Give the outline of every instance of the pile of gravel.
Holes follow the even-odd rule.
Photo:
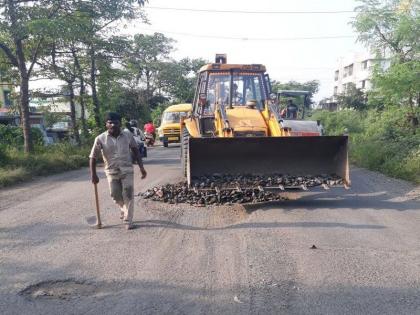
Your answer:
[[[285,198],[276,193],[256,188],[252,189],[220,189],[216,187],[213,189],[198,189],[195,187],[189,187],[186,181],[175,184],[168,184],[150,189],[143,194],[143,198],[172,204],[185,203],[198,206],[217,205],[223,205],[249,203],[257,203],[262,202],[284,200]]]
[[[322,185],[326,188],[339,185],[343,185],[343,180],[339,177],[335,175],[301,176],[280,175],[239,175],[213,174],[206,176],[201,176],[197,178],[192,178],[192,184],[190,188],[187,182],[181,182],[174,184],[167,184],[162,186],[158,186],[148,190],[143,194],[143,198],[173,204],[184,203],[201,206],[267,202],[272,201],[284,200],[285,198],[278,193],[289,188],[308,190],[308,188]]]
[[[262,175],[243,175],[215,174],[196,177],[192,177],[192,186],[201,189],[218,187],[222,189],[227,188],[235,188],[239,187],[244,188],[255,188],[259,187],[266,188],[280,188],[281,190],[291,188],[301,188],[305,190],[306,188],[318,186],[331,187],[345,184],[344,183],[342,178],[334,174],[327,175],[327,174],[312,176],[313,175],[300,176],[296,176],[280,174]]]

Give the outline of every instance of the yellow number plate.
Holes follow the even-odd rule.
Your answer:
[[[178,141],[178,137],[168,137],[168,140],[171,141]]]

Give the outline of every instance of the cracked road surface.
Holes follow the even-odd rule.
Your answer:
[[[188,205],[166,205],[136,198],[135,220],[137,228],[127,232],[119,220],[119,213],[110,199],[104,173],[100,171],[99,191],[104,230],[93,230],[86,225],[84,218],[95,214],[93,187],[89,180],[88,169],[69,172],[40,179],[0,191],[0,314],[283,314],[420,314],[420,189],[409,184],[361,169],[352,168],[352,190],[331,190],[325,193],[288,194],[289,200],[265,205],[196,208]],[[135,194],[160,184],[180,180],[179,146],[153,148],[145,162],[149,177],[142,182],[137,168],[135,177]]]

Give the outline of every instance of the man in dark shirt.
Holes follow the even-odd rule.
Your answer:
[[[288,102],[286,109],[286,118],[291,119],[296,119],[297,117],[298,108],[296,104],[295,105],[291,99],[289,99]]]

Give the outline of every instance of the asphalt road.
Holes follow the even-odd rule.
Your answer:
[[[84,218],[95,214],[93,188],[86,169],[48,177],[0,191],[0,314],[281,314],[420,314],[420,188],[365,170],[352,168],[352,190],[331,190],[327,193],[289,194],[290,200],[266,205],[197,208],[187,205],[165,205],[136,198],[135,220],[137,228],[128,232],[119,221],[119,213],[109,197],[105,177],[101,170],[99,186],[101,209],[105,228],[101,230],[90,229]],[[136,169],[135,193],[165,182],[174,182],[180,179],[179,147],[157,147],[150,150],[145,164],[149,177],[142,181]]]

